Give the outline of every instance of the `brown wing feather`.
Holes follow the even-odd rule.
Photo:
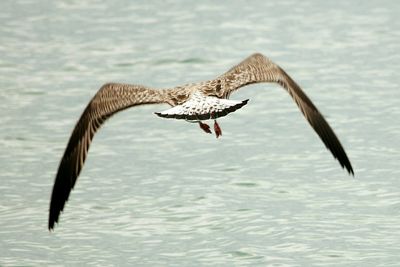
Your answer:
[[[90,144],[96,132],[100,127],[109,117],[118,112],[127,108],[137,105],[145,104],[164,103],[165,101],[163,91],[150,89],[143,86],[111,83],[104,85],[93,98],[89,103],[78,121],[72,133],[65,151],[60,163],[53,188],[50,205],[48,226],[49,230],[54,229],[54,224],[58,222],[59,216],[64,207],[68,199],[70,192],[73,188],[85,161]]]
[[[350,174],[355,175],[352,166],[340,142],[332,129],[313,103],[298,85],[291,78],[285,71],[261,54],[257,53],[249,57],[231,69],[216,80],[220,80],[223,85],[220,91],[220,96],[227,97],[234,91],[248,84],[264,82],[276,82],[285,88],[294,100],[307,120],[333,155],[338,160],[342,167],[347,169]]]

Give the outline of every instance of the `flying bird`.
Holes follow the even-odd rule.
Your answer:
[[[201,129],[211,134],[210,126],[204,122],[210,120],[215,121],[213,127],[216,137],[220,137],[223,131],[216,120],[246,105],[248,100],[241,101],[229,100],[229,96],[238,89],[250,84],[268,82],[276,83],[283,87],[291,96],[306,119],[325,145],[339,162],[341,166],[347,170],[349,174],[354,175],[354,171],[347,155],[334,132],[317,108],[297,84],[284,70],[262,54],[256,53],[247,58],[222,75],[212,80],[179,86],[169,89],[155,89],[140,85],[110,83],[103,85],[90,101],[78,121],[72,133],[59,166],[52,192],[49,213],[48,229],[52,230],[58,221],[71,192],[82,169],[92,140],[96,132],[104,122],[114,114],[130,107],[147,104],[159,104],[164,103],[168,104],[173,108],[154,113],[160,117],[178,119],[198,123]]]

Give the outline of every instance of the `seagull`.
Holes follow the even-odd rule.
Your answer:
[[[130,107],[147,104],[159,104],[164,103],[169,104],[171,108],[155,114],[163,118],[177,119],[199,124],[200,128],[207,133],[211,133],[210,126],[204,122],[210,119],[214,121],[214,131],[217,138],[223,133],[217,119],[237,110],[247,104],[248,100],[240,101],[228,99],[231,93],[249,84],[262,83],[277,83],[285,89],[293,99],[306,119],[328,149],[339,162],[342,168],[346,169],[349,174],[354,176],[354,172],[350,161],[339,140],[327,122],[314,104],[294,80],[280,67],[265,56],[259,53],[255,53],[217,78],[212,80],[184,85],[168,89],[155,89],[140,85],[109,83],[103,85],[90,101],[75,126],[73,130],[63,156],[59,165],[52,192],[50,204],[48,227],[49,231],[53,230],[65,205],[83,167],[93,137],[102,124],[113,115]]]

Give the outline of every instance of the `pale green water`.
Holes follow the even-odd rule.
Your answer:
[[[400,60],[400,1],[267,1],[233,1],[225,4],[215,1],[158,1],[154,3],[85,1],[6,1],[0,3],[0,266],[352,266],[399,266],[400,258],[400,118],[399,64]],[[284,68],[304,89],[324,114],[340,138],[352,162],[356,175],[354,179],[343,171],[305,121],[286,92],[274,85],[252,86],[233,95],[233,99],[251,98],[248,106],[219,121],[224,131],[221,139],[202,133],[196,125],[157,118],[152,112],[163,110],[167,106],[150,106],[131,109],[112,118],[95,137],[88,159],[59,224],[52,234],[47,231],[47,214],[51,190],[58,164],[74,124],[90,98],[104,82],[113,81],[145,84],[156,87],[166,87],[213,78],[255,51],[264,53]]]

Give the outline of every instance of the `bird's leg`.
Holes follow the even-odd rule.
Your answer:
[[[211,134],[212,133],[210,129],[210,126],[207,124],[203,123],[199,121],[199,125],[201,129],[207,133]]]
[[[219,125],[215,119],[214,122],[214,130],[216,135],[216,139],[217,138],[222,135],[222,131]]]

